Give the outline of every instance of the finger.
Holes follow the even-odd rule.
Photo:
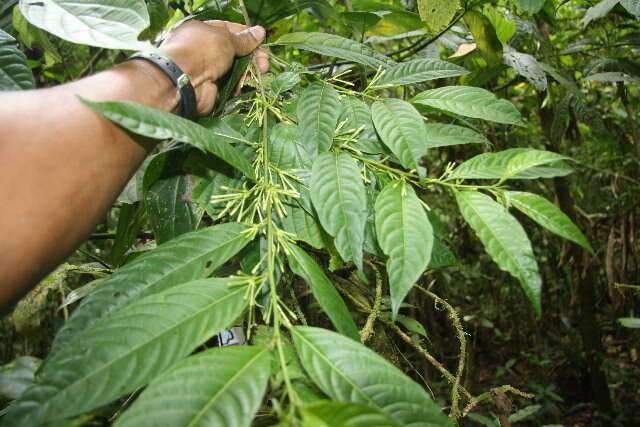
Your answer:
[[[255,51],[254,56],[254,60],[257,65],[260,72],[265,73],[269,71],[269,56],[267,52],[262,49],[259,49]]]
[[[234,97],[240,95],[242,87],[243,87],[246,82],[250,80],[251,77],[250,77],[249,73],[246,73],[240,80],[236,86],[234,90],[233,95]]]
[[[205,23],[212,26],[217,27],[223,28],[227,28],[227,23],[226,21],[218,20],[209,20],[205,21],[202,21]]]
[[[233,34],[232,33],[232,38],[237,57],[238,56],[244,56],[249,54],[255,50],[264,39],[266,34],[264,28],[260,26],[255,26]]]
[[[218,88],[214,83],[210,82],[205,82],[196,89],[197,101],[197,111],[200,116],[206,116],[210,114],[213,110],[218,94]]]
[[[248,26],[243,24],[227,21],[222,21],[225,25],[229,32],[233,33],[237,33],[247,29],[249,28]]]

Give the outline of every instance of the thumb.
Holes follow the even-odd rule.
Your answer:
[[[233,34],[233,40],[236,56],[244,56],[249,54],[255,50],[263,41],[265,37],[265,31],[263,27],[259,26],[254,26],[239,32]]]

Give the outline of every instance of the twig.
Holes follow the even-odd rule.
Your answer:
[[[369,315],[364,326],[361,331],[360,334],[361,343],[364,344],[369,338],[373,332],[373,326],[375,322],[379,315],[380,311],[382,296],[382,276],[378,269],[370,262],[370,266],[374,269],[375,274],[376,288],[376,292],[373,309]]]
[[[456,310],[446,301],[435,294],[418,285],[416,287],[424,293],[433,298],[435,302],[441,304],[446,309],[453,324],[460,344],[460,351],[457,370],[454,383],[452,388],[450,417],[456,419],[460,417],[460,411],[458,406],[459,402],[459,391],[461,378],[464,370],[466,355],[466,337]]]
[[[247,9],[244,3],[244,1],[240,1],[240,6],[243,16],[245,23],[245,25],[250,26],[252,26],[251,20]]]
[[[97,60],[105,51],[105,49],[101,48],[98,49],[98,50],[83,69],[82,70],[79,75],[79,77],[83,77],[88,71],[92,71],[93,67],[95,64]]]
[[[503,392],[510,392],[525,398],[530,399],[534,398],[534,395],[520,391],[520,390],[510,385],[504,385],[499,387],[493,388],[489,391],[481,394],[470,401],[463,411],[462,415],[463,417],[467,416],[470,411],[481,402],[491,397],[495,390],[499,390]]]
[[[308,324],[305,316],[302,310],[298,299],[295,293],[295,290],[293,284],[289,287],[291,298],[292,296],[295,311],[300,320],[304,326],[308,326]]]
[[[391,321],[380,316],[379,320],[380,320],[396,332],[401,339],[411,346],[441,373],[451,384],[455,384],[456,377],[452,374],[434,357],[425,349],[417,343],[415,342],[396,325]],[[349,299],[362,311],[367,313],[371,313],[372,309],[364,304],[340,286],[340,282],[347,280],[337,277],[335,284],[339,291]],[[459,385],[458,388],[470,402],[474,398],[463,386]]]
[[[381,320],[397,333],[400,338],[415,349],[415,350],[431,364],[444,376],[447,381],[453,385],[456,381],[456,377],[450,372],[436,359],[425,349],[413,340],[395,324],[389,320],[382,318]],[[458,389],[463,393],[467,400],[471,401],[475,398],[462,386],[458,386]]]
[[[445,33],[461,20],[470,8],[465,8],[461,13],[442,30],[432,37],[414,47],[411,51],[400,56],[398,59],[400,62],[409,57],[413,55],[417,52],[427,47],[432,43],[436,41]]]
[[[105,261],[99,257],[81,248],[78,248],[77,251],[97,262],[102,265],[106,268],[112,270],[114,267],[110,265]]]
[[[416,41],[412,42],[409,46],[406,46],[388,54],[386,55],[392,57],[413,49],[417,46],[424,42],[426,40],[428,40],[427,36],[422,36],[424,37],[419,37]]]

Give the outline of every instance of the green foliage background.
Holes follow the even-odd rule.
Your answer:
[[[184,19],[223,19],[261,24],[268,29],[272,71],[260,77],[244,57],[237,60],[214,116],[193,123],[132,102],[84,103],[134,133],[163,140],[125,189],[95,234],[62,266],[19,303],[13,313],[2,321],[0,392],[5,402],[0,425],[265,425],[346,426],[547,424],[628,425],[639,422],[638,317],[638,163],[640,151],[638,112],[640,6],[633,0],[599,2],[399,0],[175,1],[35,2],[8,0],[0,8],[0,90],[18,90],[64,83],[122,62],[130,50],[146,49]],[[235,324],[246,328],[251,346],[210,348],[214,334]],[[245,70],[252,76],[239,97],[229,95]]]

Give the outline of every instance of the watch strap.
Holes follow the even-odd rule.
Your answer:
[[[166,56],[155,52],[145,51],[141,51],[133,54],[126,60],[139,59],[143,59],[155,65],[169,77],[176,87],[179,93],[179,109],[178,114],[182,117],[192,120],[196,118],[196,100],[195,91],[191,83],[189,76],[172,60]]]

